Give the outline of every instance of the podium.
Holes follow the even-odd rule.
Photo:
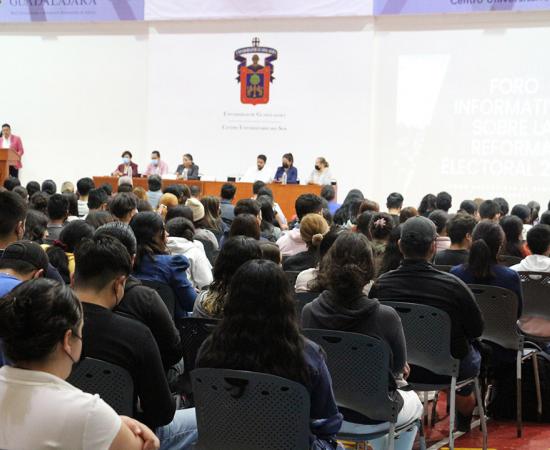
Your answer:
[[[0,185],[3,185],[4,181],[9,177],[9,166],[15,166],[19,162],[21,158],[14,150],[10,149],[0,149]]]

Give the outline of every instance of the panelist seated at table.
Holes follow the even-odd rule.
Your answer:
[[[2,125],[0,136],[0,149],[11,149],[16,152],[19,157],[22,157],[24,153],[24,150],[21,138],[11,133],[11,128],[9,124],[6,123]],[[22,165],[20,161],[16,165],[10,166],[9,170],[10,176],[18,177],[18,172]]]
[[[323,157],[318,157],[315,162],[314,170],[311,173],[308,179],[308,184],[325,185],[330,185],[332,181],[332,175],[329,169],[329,164],[327,160]]]
[[[292,153],[285,153],[282,158],[282,166],[278,167],[274,179],[274,183],[291,184],[299,184],[298,175],[298,171],[293,165],[294,160]]]
[[[187,153],[183,155],[183,164],[178,165],[176,173],[178,179],[191,180],[200,180],[199,171],[199,166],[194,164],[192,155]]]
[[[112,176],[116,176],[118,177],[122,176],[135,177],[139,177],[138,165],[132,162],[132,153],[129,151],[124,151],[122,155],[122,163],[118,165],[117,169],[112,173]]]
[[[249,168],[241,178],[240,181],[253,183],[257,181],[261,181],[267,184],[271,183],[273,178],[273,173],[270,168],[266,166],[267,157],[263,154],[257,155],[257,161],[255,166]]]
[[[160,153],[159,151],[153,151],[151,155],[151,161],[148,165],[144,174],[143,175],[144,177],[148,177],[152,175],[158,175],[163,176],[169,174],[169,169],[167,163],[161,160]]]

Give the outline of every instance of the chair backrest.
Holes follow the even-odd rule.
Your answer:
[[[321,294],[318,292],[298,292],[300,293],[295,293],[294,296],[296,303],[298,314],[300,318],[303,309],[305,305],[311,302],[319,296]]]
[[[440,271],[445,272],[450,272],[453,266],[451,265],[434,265],[434,268]]]
[[[191,373],[199,437],[197,448],[201,450],[304,450],[309,449],[310,398],[306,388],[298,383],[272,375],[241,371],[205,368],[195,370]]]
[[[155,290],[160,296],[167,307],[170,314],[174,319],[175,313],[176,299],[175,294],[172,288],[168,284],[158,281],[144,280],[140,280],[142,284]]]
[[[190,317],[177,320],[177,324],[182,342],[184,364],[186,373],[188,373],[195,368],[195,365],[198,352],[202,344],[209,336],[219,321],[214,319],[195,318]]]
[[[522,258],[514,256],[508,255],[499,255],[497,259],[498,259],[498,263],[505,266],[510,267],[514,265],[519,264],[522,260]]]
[[[327,356],[327,364],[332,380],[335,397],[338,405],[360,413],[374,420],[396,422],[398,413],[398,403],[389,396],[390,358],[390,351],[387,343],[378,338],[361,334],[340,331],[313,329],[304,329],[303,334],[323,348]]]
[[[438,375],[449,376],[458,376],[459,361],[451,355],[451,322],[448,314],[440,309],[427,305],[397,301],[385,300],[380,303],[394,308],[400,317],[404,331],[406,342],[408,363],[425,368]]]
[[[196,237],[194,239],[202,243],[206,255],[211,265],[214,265],[217,254],[214,246],[213,242],[206,238]]]
[[[298,271],[285,271],[285,274],[292,289],[293,290],[294,290],[295,285],[297,277],[298,276],[300,272]]]
[[[515,293],[507,289],[495,286],[477,285],[468,285],[476,297],[476,301],[484,319],[484,330],[482,335],[482,339],[499,345],[504,348],[517,351],[522,345],[523,339],[518,332],[517,327],[518,298]]]
[[[72,372],[67,381],[71,384],[85,392],[93,394],[97,394],[120,415],[124,415],[132,417],[134,414],[134,386],[132,378],[128,371],[118,366],[104,361],[91,358],[84,358],[74,367]]]
[[[540,272],[518,272],[522,283],[523,299],[523,316],[540,317],[550,321],[550,273]]]

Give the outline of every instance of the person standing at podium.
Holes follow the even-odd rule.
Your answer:
[[[23,145],[20,137],[16,136],[11,133],[11,128],[9,124],[5,123],[2,126],[0,141],[0,149],[10,149],[14,151],[22,158],[24,151]],[[10,176],[18,177],[18,173],[22,166],[20,161],[14,166],[10,166],[9,170]]]
[[[139,177],[138,165],[132,162],[132,153],[129,151],[124,151],[122,155],[122,162],[112,174],[112,176],[120,177],[123,176],[127,176],[131,178],[134,177]]]

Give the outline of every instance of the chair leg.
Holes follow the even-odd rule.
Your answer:
[[[454,450],[454,431],[455,423],[456,407],[455,403],[456,399],[456,377],[452,377],[451,386],[448,394],[450,399],[449,420],[449,449]]]
[[[390,423],[390,425],[388,437],[388,442],[387,449],[390,450],[394,450],[395,446],[395,423]]]
[[[487,450],[487,440],[488,436],[486,422],[485,411],[485,407],[483,402],[483,398],[480,387],[479,379],[477,377],[475,380],[475,390],[478,408],[481,426],[483,438],[483,450]]]
[[[541,421],[542,411],[542,401],[540,381],[539,373],[538,364],[537,354],[535,353],[532,357],[534,375],[535,381],[537,400],[537,408],[538,420]]]
[[[521,350],[517,353],[516,382],[516,400],[517,406],[516,411],[517,419],[516,417],[517,427],[517,436],[518,438],[522,437],[522,365]]]
[[[429,406],[428,395],[428,391],[424,391],[423,394],[423,418],[424,422],[428,427],[429,425],[429,417],[428,419],[429,413]]]
[[[431,422],[432,426],[435,425],[435,424],[437,420],[437,407],[439,399],[440,391],[436,391],[436,393],[434,397],[433,406],[432,404]]]

